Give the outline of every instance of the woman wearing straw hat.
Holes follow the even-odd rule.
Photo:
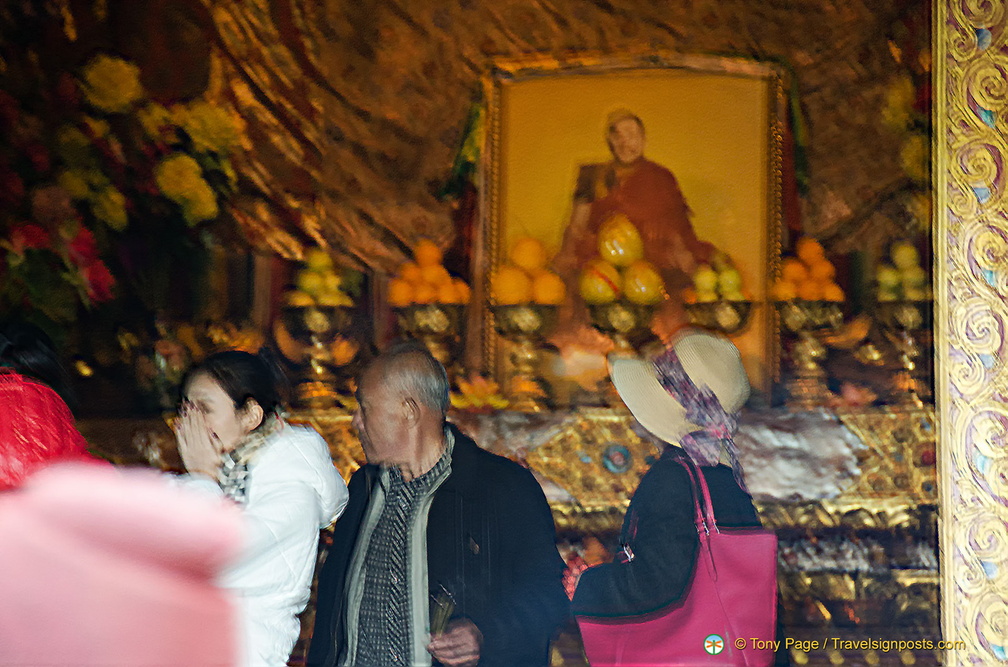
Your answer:
[[[620,535],[622,548],[614,562],[587,569],[582,574],[572,601],[574,615],[601,618],[641,616],[669,607],[685,596],[694,571],[700,543],[694,521],[694,501],[689,472],[678,460],[686,455],[698,466],[709,488],[715,519],[719,527],[759,527],[760,522],[747,489],[733,437],[738,425],[738,414],[751,392],[738,350],[728,339],[695,329],[684,329],[665,350],[650,360],[627,356],[609,356],[609,374],[620,396],[640,425],[653,437],[664,443],[663,453],[639,483],[627,512]],[[781,651],[780,660],[787,664],[787,652]]]

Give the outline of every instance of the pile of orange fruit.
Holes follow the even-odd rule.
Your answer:
[[[388,288],[388,301],[392,307],[406,307],[411,305],[432,303],[458,305],[467,304],[471,296],[470,286],[460,278],[452,277],[443,264],[443,252],[432,240],[422,238],[413,249],[413,259],[405,262],[400,266],[396,275],[390,280]]]
[[[777,301],[787,301],[794,300],[840,302],[845,301],[845,293],[835,281],[836,273],[835,267],[825,255],[824,247],[815,238],[803,237],[797,241],[794,256],[789,256],[782,259],[779,278],[775,282],[772,292],[773,299]]]
[[[522,237],[515,241],[509,254],[509,263],[501,266],[491,275],[491,297],[494,304],[501,305],[514,305],[532,303],[544,305],[559,305],[566,299],[566,287],[560,276],[546,268],[549,258],[544,245],[538,239],[531,237]]]
[[[665,286],[661,275],[651,263],[643,259],[644,253],[643,243],[638,230],[625,215],[617,213],[605,221],[600,228],[597,241],[599,254],[597,258],[590,261],[582,270],[579,281],[579,289],[585,304],[599,305],[613,302],[621,298],[638,305],[655,305],[665,297]]]

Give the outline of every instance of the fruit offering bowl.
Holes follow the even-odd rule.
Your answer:
[[[594,327],[611,338],[615,346],[615,352],[633,353],[641,340],[649,340],[655,337],[649,326],[656,310],[656,305],[648,305],[636,304],[621,300],[606,303],[588,305],[591,322]]]
[[[843,322],[842,303],[829,301],[810,301],[795,299],[786,301],[776,301],[775,305],[781,327],[798,337],[791,349],[791,364],[793,368],[793,378],[787,383],[790,396],[789,404],[802,410],[827,404],[830,394],[825,384],[825,372],[819,364],[826,353],[825,347],[816,335],[836,328]]]
[[[340,336],[349,329],[353,316],[353,308],[348,306],[330,306],[289,304],[283,307],[281,314],[283,324],[290,336],[304,347],[305,366],[298,379],[296,393],[299,402],[309,408],[332,408],[340,402],[341,388],[337,386],[341,374],[340,369],[351,361],[357,349],[353,348],[354,354],[348,355],[343,352],[347,341]]]
[[[396,314],[400,331],[407,336],[421,340],[435,358],[447,368],[451,368],[455,349],[458,343],[465,309],[461,304],[427,303],[410,305],[393,309]]]
[[[691,324],[725,334],[733,334],[742,330],[748,324],[753,305],[753,301],[743,300],[718,300],[709,302],[686,303],[684,306]]]
[[[557,320],[558,306],[529,303],[521,304],[492,306],[495,330],[512,344],[510,355],[511,369],[508,390],[508,398],[512,409],[525,412],[539,412],[545,409],[546,390],[542,379],[538,373],[540,359],[539,348],[545,336],[553,330]]]
[[[891,301],[879,301],[875,308],[875,317],[897,348],[902,368],[894,378],[894,397],[898,403],[921,408],[925,401],[930,399],[931,393],[926,371],[921,369],[922,344],[919,339],[922,333],[930,330],[932,322],[932,302],[928,300],[895,300]]]

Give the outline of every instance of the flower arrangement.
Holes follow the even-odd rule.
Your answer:
[[[68,191],[57,182],[50,153],[44,142],[44,124],[38,115],[27,112],[10,94],[0,91],[0,136],[7,138],[0,142],[0,312],[8,315],[15,314],[32,321],[58,336],[60,329],[74,321],[81,306],[87,308],[113,298],[116,282],[106,263],[101,259],[96,238],[73,203]]]
[[[226,111],[201,98],[166,106],[148,98],[135,65],[113,55],[97,54],[74,77],[64,73],[52,91],[26,101],[0,91],[0,124],[8,141],[0,139],[0,305],[6,309],[19,308],[61,325],[73,323],[78,308],[119,297],[128,309],[138,306],[151,315],[167,309],[183,283],[194,284],[204,263],[209,224],[218,219],[238,182],[229,157],[242,142],[242,125]],[[37,114],[24,111],[34,102]]]

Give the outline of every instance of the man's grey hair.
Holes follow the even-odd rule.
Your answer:
[[[405,394],[416,399],[421,405],[440,414],[443,419],[448,412],[450,384],[447,373],[443,365],[434,357],[423,343],[413,338],[394,343],[384,352],[377,357],[375,361],[383,366],[383,376]]]

